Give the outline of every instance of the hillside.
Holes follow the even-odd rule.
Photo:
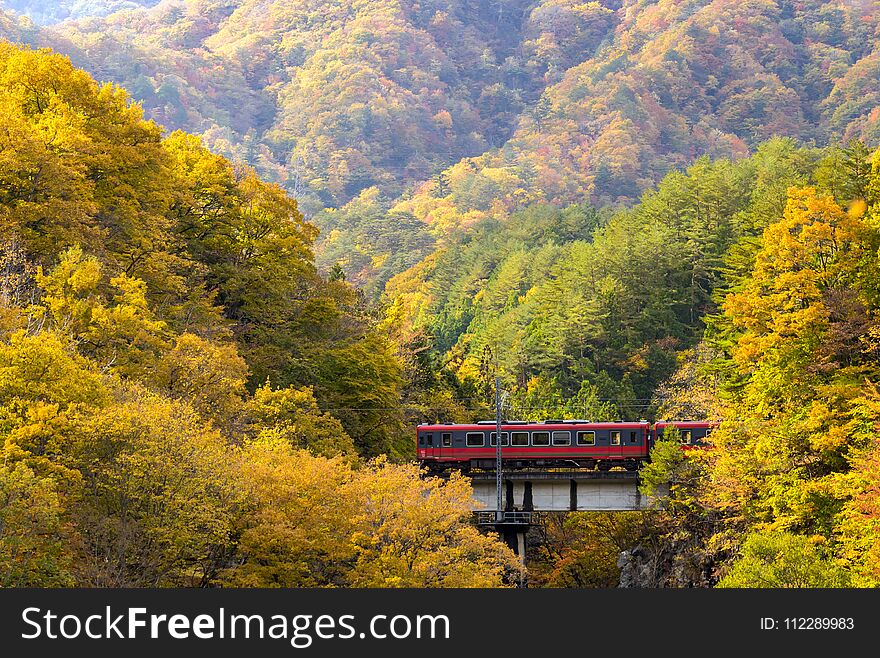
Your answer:
[[[567,200],[586,191],[596,200],[633,199],[672,166],[686,165],[699,155],[736,155],[775,134],[811,140],[870,136],[877,118],[869,118],[878,97],[870,93],[877,55],[873,46],[879,22],[874,3],[697,2],[577,3],[564,1],[505,3],[502,13],[451,2],[414,3],[399,0],[365,5],[233,2],[164,3],[156,9],[66,25],[52,32],[82,49],[90,67],[138,92],[170,86],[182,96],[175,119],[171,126],[206,131],[214,125],[233,130],[233,143],[240,144],[245,135],[269,147],[278,163],[299,168],[303,182],[327,205],[338,205],[374,183],[388,195],[407,182],[426,179],[438,166],[506,144],[515,128],[514,140],[483,166],[513,171],[538,158],[537,186],[549,200]],[[220,89],[201,88],[220,63],[224,72],[242,66],[247,88],[272,103],[270,116],[252,113],[238,126],[199,109],[204,98],[187,97],[180,80],[150,80],[149,71],[126,70],[126,59],[135,67],[151,60],[163,65],[165,75],[177,73],[202,96],[216,96]],[[214,101],[238,112],[249,109],[233,96]],[[148,110],[161,109],[160,97],[144,97]],[[540,174],[561,169],[556,181]]]
[[[494,62],[503,62],[518,42],[525,1],[514,2],[499,16],[496,11],[453,2],[412,3],[393,0],[373,3],[279,2],[200,2],[165,2],[154,9],[65,24],[46,32],[46,40],[97,75],[122,83],[144,101],[150,115],[168,125],[206,133],[209,142],[262,166],[298,193],[307,192],[319,206],[340,205],[370,185],[381,185],[386,192],[398,194],[408,181],[421,180],[461,158],[504,143],[525,100],[520,89],[505,82],[503,72]],[[483,58],[487,66],[472,66]]]
[[[685,167],[698,156],[741,157],[771,136],[791,136],[807,143],[821,144],[858,137],[874,143],[877,139],[876,36],[880,14],[875,4],[832,3],[716,2],[683,2],[635,3],[622,10],[613,38],[596,55],[565,71],[558,83],[549,87],[535,106],[520,119],[517,131],[504,148],[460,163],[445,172],[446,186],[431,182],[418,189],[413,199],[401,203],[427,222],[453,226],[480,216],[498,214],[537,200],[572,202],[587,197],[597,205],[630,203],[671,169]]]
[[[27,17],[39,25],[52,24],[69,19],[75,19],[96,16],[106,16],[116,12],[152,6],[156,5],[160,0],[55,0],[48,2],[41,0],[1,0],[0,9],[5,9]]]
[[[163,137],[161,127],[141,116],[124,91],[111,85],[100,86],[61,56],[22,51],[0,42],[0,83],[5,91],[0,110],[0,225],[3,248],[21,271],[21,288],[4,295],[4,303],[14,307],[3,315],[3,330],[10,333],[29,326],[26,296],[47,293],[57,284],[56,321],[73,333],[72,341],[100,366],[140,380],[156,378],[162,353],[194,334],[185,359],[212,361],[220,371],[202,375],[233,392],[265,385],[308,387],[323,407],[343,408],[338,417],[364,454],[394,452],[403,432],[399,415],[392,407],[402,385],[401,368],[388,342],[377,335],[354,290],[343,282],[322,280],[313,265],[312,246],[317,232],[278,185],[262,182],[250,168],[235,165],[207,150],[197,138],[178,131]],[[212,418],[221,425],[235,424],[235,414],[222,418],[225,403],[213,402]],[[37,284],[36,267],[48,272],[60,263],[56,281]],[[386,411],[363,413],[346,410],[369,407],[365,395]]]
[[[409,439],[401,445],[403,365],[345,283],[321,279],[313,266],[311,249],[316,232],[281,189],[204,148],[197,137],[178,131],[166,136],[118,86],[100,85],[62,56],[0,44],[0,501],[0,585],[42,587],[499,586],[519,570],[513,553],[494,536],[483,536],[470,523],[470,486],[459,477],[446,484],[422,481],[415,466],[365,458],[412,451]]]
[[[877,587],[878,575],[877,473],[880,419],[878,396],[877,255],[880,200],[880,154],[857,146],[846,155],[835,154],[815,171],[817,184],[792,186],[775,217],[755,238],[740,242],[729,252],[718,313],[707,317],[702,345],[665,390],[662,413],[675,417],[694,409],[694,400],[705,402],[702,412],[723,418],[708,450],[694,459],[684,459],[676,442],[656,448],[642,478],[648,492],[659,482],[676,483],[665,501],[669,518],[662,538],[629,554],[630,572],[641,586],[698,584],[731,587]]]
[[[856,139],[840,145],[816,145],[839,129],[873,139],[872,55],[867,46],[874,17],[843,14],[827,45],[851,31],[860,59],[835,77],[809,77],[810,59],[761,55],[782,86],[765,83],[754,94],[728,89],[716,106],[694,58],[686,61],[695,87],[670,94],[670,102],[708,103],[710,122],[727,117],[735,147],[727,158],[704,155],[664,176],[631,203],[587,195],[546,197],[565,177],[504,192],[524,175],[545,176],[536,164],[500,166],[494,157],[524,158],[539,131],[568,141],[581,132],[561,128],[564,117],[592,117],[569,83],[591,68],[574,64],[545,88],[504,146],[458,162],[408,194],[371,184],[342,206],[313,215],[327,229],[322,253],[354,265],[372,288],[354,288],[340,264],[322,276],[315,254],[318,231],[282,187],[208,149],[200,137],[157,125],[120,86],[100,84],[61,55],[0,44],[0,499],[0,584],[15,586],[178,586],[480,587],[509,585],[521,575],[511,550],[471,525],[470,487],[464,477],[422,478],[412,462],[412,427],[421,420],[472,420],[485,412],[497,375],[508,393],[509,418],[718,418],[708,450],[682,451],[673,431],[655,445],[639,476],[644,494],[663,497],[662,509],[612,520],[600,513],[538,519],[540,540],[531,550],[532,583],[553,586],[727,586],[824,587],[877,585],[880,380],[878,253],[880,246],[880,151]],[[616,13],[615,36],[668,9],[676,48],[685,48],[709,5],[661,4]],[[765,35],[797,32],[771,5],[711,4],[745,35],[766,10]],[[0,29],[14,38],[40,43],[54,34],[3,13]],[[203,78],[219,87],[253,76],[252,61]],[[649,59],[606,74],[627,88],[653,65]],[[829,10],[800,4],[792,20],[812,30]],[[725,67],[747,70],[762,50],[734,57],[735,43],[724,45]],[[640,43],[599,43],[596,58],[608,48],[658,49],[654,39]],[[264,103],[262,92],[247,88],[240,102]],[[802,133],[764,140],[776,127]],[[632,135],[652,139],[649,120]],[[636,110],[647,96],[623,94]],[[112,21],[154,16],[139,10]],[[669,112],[656,126],[677,125]],[[700,143],[688,126],[681,139]],[[610,18],[598,4],[583,9]]]
[[[501,4],[399,0],[369,3],[230,0],[168,0],[153,8],[65,23],[41,31],[37,40],[64,52],[97,77],[121,83],[143,102],[147,114],[166,126],[201,133],[213,150],[250,162],[264,176],[285,186],[325,231],[316,248],[319,266],[326,271],[337,261],[350,279],[379,292],[386,279],[411,263],[409,258],[390,258],[395,244],[414,245],[415,260],[431,250],[411,216],[440,234],[491,217],[500,219],[535,202],[630,205],[673,168],[686,167],[700,156],[741,158],[775,134],[817,145],[860,138],[873,145],[878,139],[878,29],[880,13],[875,2],[685,0],[582,2],[575,0],[518,0]],[[340,207],[364,193],[370,198],[335,216],[316,214],[324,207]],[[368,228],[379,222],[390,239],[371,245]]]
[[[760,145],[754,156],[734,161],[701,159],[684,172],[671,172],[632,209],[600,213],[588,205],[573,205],[561,210],[547,204],[534,204],[502,221],[490,218],[478,222],[467,233],[458,232],[417,265],[391,279],[386,287],[387,329],[404,345],[424,336],[458,377],[479,390],[488,389],[496,367],[524,410],[572,406],[568,413],[593,418],[600,413],[633,419],[653,413],[657,388],[678,366],[677,355],[694,345],[703,333],[705,318],[715,314],[730,251],[738,244],[749,245],[784,209],[788,187],[819,182],[829,188],[829,168],[841,166],[837,152],[799,147],[791,140],[779,138]],[[599,410],[595,401],[613,402],[616,408]]]

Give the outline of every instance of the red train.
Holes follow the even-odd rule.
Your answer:
[[[700,447],[718,423],[706,421],[658,421],[652,425],[647,421],[592,422],[585,420],[547,420],[543,422],[503,421],[501,429],[503,469],[544,468],[575,468],[608,470],[618,465],[634,472],[648,458],[651,447],[671,425],[677,427],[683,447]],[[417,427],[417,459],[422,465],[435,472],[453,468],[464,470],[494,470],[496,465],[496,421],[480,421],[474,424],[424,424]]]

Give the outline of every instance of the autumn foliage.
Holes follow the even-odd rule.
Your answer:
[[[622,571],[650,573],[649,586],[877,586],[880,545],[878,459],[880,348],[880,205],[878,9],[872,2],[537,0],[479,3],[450,0],[165,2],[100,18],[60,22],[70,11],[106,14],[117,2],[59,3],[39,15],[42,26],[0,11],[0,101],[0,585],[193,586],[493,586],[510,582],[518,567],[506,546],[470,526],[467,481],[422,479],[410,464],[414,423],[473,420],[487,412],[496,375],[505,383],[511,418],[711,418],[720,422],[708,449],[684,456],[674,443],[659,445],[641,483],[665,505],[638,519],[586,515],[542,522],[532,582],[552,586],[609,586]],[[36,12],[35,1],[11,0],[11,7]]]
[[[317,231],[298,213],[297,204],[278,187],[206,150],[197,138],[178,132],[165,136],[117,86],[99,85],[60,55],[0,45],[0,435],[0,586],[179,586],[499,586],[520,568],[512,552],[496,538],[470,526],[471,488],[462,478],[445,483],[422,480],[415,465],[368,459],[379,452],[400,456],[407,450],[398,403],[403,369],[389,342],[375,330],[352,287],[317,275],[310,252]]]

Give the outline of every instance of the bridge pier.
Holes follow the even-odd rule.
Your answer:
[[[489,472],[469,474],[473,489],[477,525],[494,529],[519,558],[521,566],[525,567],[527,547],[527,534],[534,512],[613,511],[647,510],[653,502],[640,493],[638,472],[610,471],[606,472],[577,470],[557,471],[513,471],[502,474],[504,482],[503,510],[499,516],[496,512],[497,496],[495,473]]]
[[[487,511],[483,510],[476,512],[476,521],[478,525],[491,528],[496,531],[519,558],[520,566],[525,569],[527,545],[526,535],[531,524],[532,512],[513,510],[505,510],[500,520],[494,511]],[[518,585],[523,586],[522,580]]]

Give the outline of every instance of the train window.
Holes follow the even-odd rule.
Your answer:
[[[452,447],[452,433],[442,433],[441,437],[442,439],[442,447]]]
[[[425,446],[425,436],[423,435],[419,435],[418,440],[418,445],[421,446]]]
[[[610,445],[620,445],[621,441],[621,432],[618,430],[610,430]]]
[[[426,441],[427,445],[432,446],[433,444],[433,435],[432,433],[428,433],[427,435],[426,433]]]
[[[516,446],[529,446],[528,432],[511,432],[511,445]]]
[[[680,434],[680,439],[681,443],[686,444],[691,444],[692,440],[692,430],[682,430]]]
[[[480,432],[476,433],[467,433],[466,438],[466,446],[471,447],[480,447],[484,446],[484,439],[485,441],[484,433]]]
[[[497,436],[496,432],[490,432],[490,446],[497,446]],[[509,434],[506,432],[502,432],[502,446],[505,446],[509,445]]]
[[[562,446],[571,444],[571,433],[568,431],[554,431],[552,434],[552,444],[555,446]]]
[[[581,431],[577,433],[577,444],[580,446],[595,446],[595,431]]]
[[[637,432],[635,431],[630,431],[630,443],[637,443],[638,441],[637,436]]]
[[[532,446],[550,446],[550,432],[532,432]]]

